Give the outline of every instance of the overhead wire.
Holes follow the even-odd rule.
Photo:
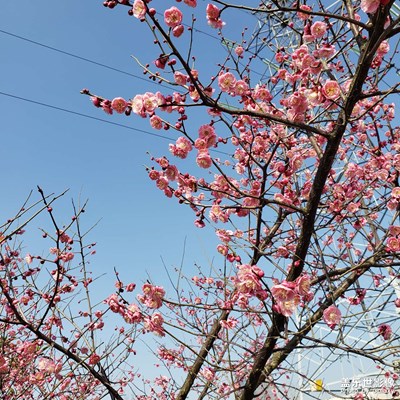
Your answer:
[[[0,91],[0,95],[12,98],[18,100],[30,103],[44,107],[67,113],[79,116],[85,118],[101,122],[131,130],[152,136],[168,140],[169,141],[173,140],[173,138],[163,135],[148,131],[123,124],[97,117],[71,110],[61,107],[31,99]],[[209,149],[213,152],[222,154],[227,155],[231,154],[218,150],[214,149]]]

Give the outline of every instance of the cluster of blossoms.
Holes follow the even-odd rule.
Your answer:
[[[389,228],[389,232],[390,236],[388,238],[386,242],[386,246],[389,251],[394,252],[400,252],[400,226],[390,226]]]
[[[112,312],[120,314],[128,324],[134,324],[143,323],[144,331],[147,332],[152,332],[160,336],[164,336],[163,324],[164,320],[162,316],[159,312],[156,312],[151,315],[146,315],[142,313],[137,304],[133,303],[128,305],[116,294],[112,294],[104,301],[109,307]],[[145,283],[142,287],[143,294],[139,294],[137,297],[140,302],[150,309],[156,309],[161,307],[163,303],[163,299],[165,295],[165,290],[161,287]],[[134,288],[134,283],[126,287],[127,291],[132,291]]]
[[[267,291],[263,288],[261,280],[265,273],[256,265],[241,264],[243,265],[238,265],[238,271],[234,280],[236,292],[234,299],[241,308],[247,308],[249,303],[250,298],[255,297],[261,300],[265,300],[268,296]]]
[[[301,301],[306,302],[310,302],[314,296],[312,292],[310,292],[311,284],[311,280],[310,276],[305,274],[296,279],[294,282],[289,282],[285,280],[280,283],[275,285],[270,289],[274,299],[274,303],[273,307],[275,311],[287,317],[291,316]]]

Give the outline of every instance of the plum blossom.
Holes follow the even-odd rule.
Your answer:
[[[155,115],[154,115],[150,117],[150,124],[153,129],[157,129],[158,130],[162,129],[163,125],[163,121],[162,120],[159,116]]]
[[[380,3],[381,5],[381,0],[362,0],[360,5],[362,10],[366,13],[368,13],[372,14],[376,12],[379,7]]]
[[[217,29],[221,29],[225,24],[220,18],[220,12],[219,8],[212,4],[208,4],[206,10],[206,17],[209,25],[213,28]]]
[[[324,310],[323,314],[323,318],[326,324],[332,329],[333,329],[337,326],[336,325],[340,323],[341,319],[341,312],[336,306],[332,305],[330,306]]]
[[[234,91],[236,83],[236,79],[232,73],[228,72],[224,73],[221,73],[218,78],[218,84],[221,90],[225,92],[227,92]]]
[[[180,25],[181,25],[183,17],[182,13],[178,8],[174,6],[164,11],[164,20],[167,26],[174,28]]]
[[[184,3],[189,6],[195,8],[197,5],[197,0],[184,0]]]
[[[274,298],[275,303],[274,306],[274,310],[279,313],[287,317],[291,316],[300,302],[300,298],[299,294],[295,291],[296,283],[284,281],[280,284],[275,285],[271,288],[271,292]]]
[[[0,374],[4,374],[9,372],[9,366],[7,361],[0,353]]]
[[[142,286],[143,295],[138,295],[138,297],[139,301],[147,306],[147,307],[155,309],[155,308],[159,308],[162,306],[162,302],[165,295],[165,291],[162,287],[158,286],[155,286],[147,283]]]
[[[175,156],[184,159],[186,158],[188,154],[192,149],[192,145],[190,141],[187,138],[183,137],[179,137],[177,140],[175,145],[170,143],[169,148],[170,152]]]
[[[238,266],[239,271],[236,276],[235,283],[236,288],[239,294],[240,293],[250,297],[253,296],[259,296],[266,297],[261,285],[261,279],[264,275],[264,273],[258,266],[254,265],[243,264]]]
[[[213,381],[213,380],[215,377],[215,370],[209,367],[203,367],[201,371],[201,375],[208,381]]]
[[[98,363],[101,359],[101,357],[95,353],[94,353],[89,357],[88,364],[90,365],[94,365]]]
[[[392,328],[387,324],[381,324],[378,328],[378,334],[382,336],[384,340],[390,340],[390,339],[392,335]]]
[[[328,99],[334,100],[338,98],[340,96],[341,90],[340,92],[340,87],[337,81],[333,80],[327,80],[322,88],[322,94]]]
[[[133,13],[133,17],[134,16],[139,19],[143,19],[145,17],[146,13],[146,8],[144,2],[141,0],[135,0],[135,1],[132,8]]]
[[[202,168],[206,169],[211,167],[212,163],[212,159],[210,155],[207,150],[203,150],[199,152],[196,158],[196,162],[199,167]]]
[[[311,29],[311,34],[313,37],[314,38],[320,38],[324,36],[327,30],[327,26],[324,22],[320,21],[317,21],[311,26],[310,31]]]
[[[122,114],[123,113],[124,113],[128,105],[128,103],[123,98],[119,97],[112,99],[111,105],[112,109],[118,113]]]
[[[146,331],[152,332],[159,336],[165,336],[165,332],[163,328],[163,326],[164,320],[162,316],[159,312],[155,312],[152,316],[148,317],[145,318],[144,323],[144,327]]]
[[[173,36],[178,38],[179,37],[183,34],[184,30],[184,26],[182,25],[177,25],[179,26],[174,27],[172,31]]]
[[[400,239],[399,239],[395,237],[389,237],[387,240],[387,247],[389,251],[395,252],[399,252],[400,250]]]

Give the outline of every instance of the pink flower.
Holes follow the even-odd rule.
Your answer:
[[[203,367],[201,371],[201,375],[208,381],[213,381],[215,377],[215,370],[209,367]]]
[[[124,113],[128,105],[128,103],[123,98],[119,97],[112,99],[111,105],[112,109],[118,113],[122,114],[123,113]]]
[[[389,251],[398,252],[400,251],[400,241],[398,238],[394,237],[389,237],[387,241],[387,249],[388,247]]]
[[[199,167],[202,168],[206,169],[211,167],[212,163],[212,160],[210,154],[205,150],[199,152],[196,158],[196,162]]]
[[[365,13],[369,13],[372,14],[376,12],[378,8],[381,3],[381,0],[361,0],[361,8]]]
[[[130,304],[126,309],[124,312],[123,317],[126,322],[130,324],[141,322],[143,320],[143,316],[140,311],[137,305],[135,304]]]
[[[163,125],[163,122],[161,118],[155,115],[154,115],[150,117],[150,124],[153,129],[157,129],[158,130],[162,129]]]
[[[228,72],[227,73],[223,73],[219,75],[218,80],[218,84],[221,90],[225,92],[229,92],[234,90],[236,82],[236,79],[232,73]]]
[[[275,301],[275,305],[274,309],[281,314],[287,317],[291,316],[300,302],[300,297],[294,289],[295,285],[293,282],[288,282],[284,281],[280,284],[276,285],[270,289]]]
[[[157,312],[155,312],[152,316],[148,317],[146,317],[144,322],[144,326],[147,331],[152,332],[160,336],[165,336],[165,334],[164,330],[162,326],[164,322],[164,320],[161,314]]]
[[[121,307],[118,297],[116,294],[111,294],[105,301],[105,302],[110,308],[112,312],[118,313]]]
[[[328,99],[334,100],[337,99],[340,95],[340,87],[337,81],[333,80],[327,80],[325,84],[322,88],[322,94]]]
[[[132,8],[133,13],[133,17],[134,16],[139,19],[143,19],[145,17],[146,13],[146,8],[144,2],[141,0],[135,0],[135,1]]]
[[[306,296],[309,294],[311,286],[311,279],[309,275],[303,275],[296,279],[296,290],[300,296]]]
[[[219,18],[220,16],[220,12],[219,8],[212,4],[208,4],[206,10],[206,15],[208,23],[211,27],[216,29],[220,29],[226,24]]]
[[[390,340],[390,339],[392,335],[392,328],[387,324],[383,324],[378,327],[378,333],[382,336],[384,340]]]
[[[181,25],[183,17],[182,13],[178,8],[174,6],[164,11],[164,20],[167,26],[174,28],[180,25]]]
[[[244,48],[243,47],[239,45],[239,46],[236,47],[235,50],[236,55],[240,56],[239,57],[243,55],[244,51]]]
[[[188,76],[178,71],[177,70],[174,74],[174,80],[176,84],[183,86],[181,85],[186,85],[186,84],[188,80]]]
[[[304,20],[305,20],[309,19],[310,15],[305,13],[299,12],[298,11],[297,15],[299,19]],[[300,5],[300,9],[306,11],[310,11],[312,10],[310,6],[304,5]]]
[[[256,296],[262,289],[260,280],[264,273],[260,268],[255,265],[252,266],[247,264],[237,266],[239,270],[237,274],[235,285],[238,292],[250,296]]]
[[[88,364],[90,365],[94,365],[98,363],[101,359],[101,357],[95,353],[94,353],[89,357]]]
[[[332,305],[325,309],[323,313],[323,318],[326,324],[332,329],[334,329],[336,325],[340,323],[341,319],[341,312],[336,306]]]
[[[220,15],[220,11],[218,7],[212,4],[208,4],[206,9],[206,13],[207,19],[218,19]]]
[[[324,22],[320,21],[316,21],[311,27],[311,35],[315,38],[320,38],[324,36],[327,30],[327,26]]]
[[[147,306],[147,307],[155,309],[156,308],[160,308],[162,305],[163,298],[165,295],[165,291],[162,287],[156,286],[154,286],[150,284],[144,284],[142,288],[143,294],[144,295],[138,295],[138,297],[139,301]]]
[[[189,6],[195,8],[197,5],[197,0],[184,0],[184,3]]]
[[[177,140],[175,145],[171,144],[169,145],[169,149],[172,154],[177,157],[184,159],[186,158],[188,154],[192,149],[192,145],[190,141],[187,138],[183,137],[179,137]]]
[[[4,357],[0,354],[0,374],[4,374],[9,372],[9,368],[8,363]]]
[[[183,25],[179,25],[175,27],[174,27],[172,31],[173,36],[175,37],[179,37],[183,34],[184,30],[184,26]]]

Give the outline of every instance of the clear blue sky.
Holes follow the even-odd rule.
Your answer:
[[[123,280],[142,282],[147,278],[146,269],[156,279],[163,275],[162,256],[168,266],[177,266],[181,260],[185,238],[187,237],[186,266],[190,269],[194,262],[205,264],[216,255],[214,234],[194,227],[194,212],[165,197],[147,177],[144,165],[151,165],[147,151],[156,156],[166,155],[169,141],[150,135],[48,108],[0,94],[1,126],[2,174],[1,216],[2,221],[12,216],[32,189],[39,185],[48,193],[71,189],[64,200],[54,207],[61,221],[67,220],[72,213],[69,199],[90,199],[84,221],[87,227],[101,218],[90,239],[98,243],[97,256],[91,261],[95,271],[112,275],[113,266],[121,271]],[[79,91],[85,87],[98,94],[111,98],[118,96],[132,98],[135,94],[162,89],[150,82],[110,70],[15,37],[15,35],[143,77],[142,72],[130,55],[136,55],[145,62],[153,60],[158,51],[151,46],[145,25],[126,15],[127,8],[121,7],[111,10],[104,8],[101,1],[64,0],[60,1],[45,0],[39,4],[25,0],[18,2],[4,2],[0,16],[0,42],[1,64],[0,92],[59,107],[154,133],[147,120],[136,117],[109,116],[92,106],[87,96],[80,95]],[[197,44],[204,47],[204,43],[219,42],[199,33]],[[210,57],[209,51],[198,63],[199,69]],[[216,31],[203,25],[206,32],[215,36]],[[40,251],[41,241],[38,248],[29,247],[30,251]],[[172,132],[160,134],[173,136]]]

